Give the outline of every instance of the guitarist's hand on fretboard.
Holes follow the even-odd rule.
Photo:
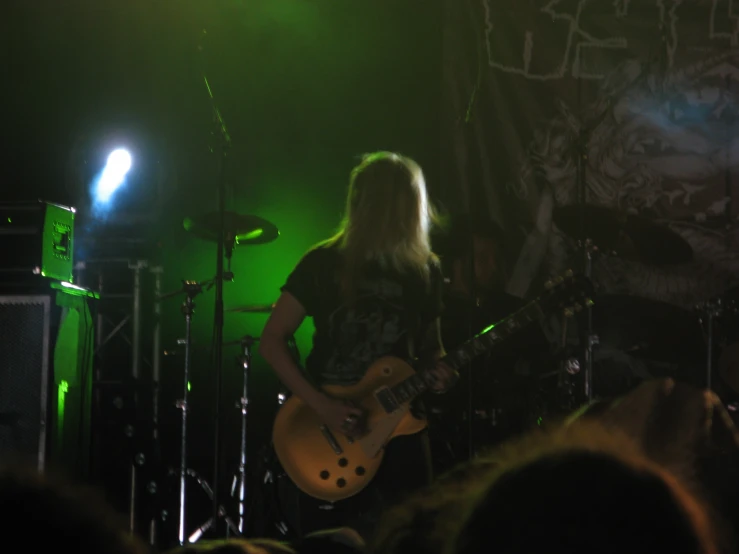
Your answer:
[[[459,377],[459,373],[442,361],[437,361],[435,367],[427,372],[431,378],[431,390],[436,393],[445,393],[456,383]]]

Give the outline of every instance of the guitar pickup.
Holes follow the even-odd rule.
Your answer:
[[[396,399],[391,390],[387,387],[383,387],[375,392],[375,396],[377,400],[380,404],[385,412],[389,414],[394,412],[399,408],[399,404]]]
[[[322,434],[329,444],[332,449],[337,456],[343,454],[343,450],[330,430],[326,425],[322,425],[320,428]]]

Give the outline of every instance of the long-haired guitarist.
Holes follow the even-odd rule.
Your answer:
[[[456,373],[438,361],[444,353],[438,321],[442,310],[443,279],[438,260],[431,251],[429,233],[434,215],[428,199],[423,173],[419,165],[407,157],[387,151],[365,155],[351,173],[345,217],[337,234],[309,251],[290,274],[261,336],[260,352],[291,392],[312,408],[333,431],[351,436],[362,432],[363,412],[356,407],[327,395],[320,387],[324,385],[351,385],[361,380],[371,363],[385,355],[426,360],[435,378],[433,389],[438,393],[446,390],[456,381]],[[331,525],[362,525],[354,520],[361,515],[366,523],[381,508],[431,481],[431,468],[426,432],[397,438],[387,445],[383,464],[370,486],[335,509]],[[312,317],[315,328],[312,350],[306,360],[305,374],[296,364],[287,346],[287,338],[293,335],[306,317]]]

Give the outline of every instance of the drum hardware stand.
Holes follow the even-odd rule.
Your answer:
[[[579,133],[576,144],[577,152],[577,159],[576,170],[578,201],[581,209],[581,238],[579,246],[582,250],[584,269],[584,274],[587,279],[592,280],[593,257],[597,249],[588,235],[586,219],[587,202],[586,165],[588,157],[587,146],[589,135],[588,130],[582,128]],[[593,347],[596,341],[593,331],[592,318],[592,309],[588,306],[585,314],[586,320],[585,327],[585,343],[583,352],[584,362],[584,393],[587,404],[593,401],[592,381],[593,361]],[[578,90],[578,100],[580,105],[581,87],[579,83]]]
[[[722,301],[719,297],[718,299],[714,299],[698,304],[696,308],[702,313],[701,322],[705,321],[706,325],[707,350],[706,359],[706,386],[708,390],[712,390],[713,359],[714,325],[715,318],[721,316],[723,312]]]
[[[237,536],[241,536],[245,533],[246,514],[247,452],[248,390],[248,379],[252,356],[252,348],[257,338],[247,335],[242,338],[240,342],[244,353],[239,359],[243,372],[242,396],[235,406],[241,410],[241,431],[239,467],[238,472],[234,477],[232,488],[232,495],[237,497],[239,508],[238,524],[234,524],[223,506],[219,504],[217,517],[224,518],[227,525],[227,531]],[[191,535],[188,542],[195,542],[206,532],[215,526],[217,520],[211,517],[207,522],[200,526],[196,532]],[[213,499],[214,491],[202,478],[199,483],[209,496]]]
[[[594,332],[593,325],[593,321],[592,306],[588,302],[585,308],[586,324],[586,342],[584,356],[585,365],[584,378],[584,392],[588,403],[592,402],[594,397],[593,384],[593,352],[594,348],[599,342],[599,336]],[[585,267],[585,276],[588,280],[592,280],[593,268],[593,259],[598,253],[598,249],[589,238],[584,241]]]
[[[560,368],[557,373],[558,381],[557,387],[562,397],[563,407],[569,412],[573,407],[573,397],[574,391],[571,377],[577,375],[581,369],[579,360],[575,357],[570,356],[563,359],[560,363]],[[567,348],[568,321],[572,315],[568,310],[563,310],[562,317],[562,329],[560,345],[566,356]]]
[[[588,197],[586,167],[588,159],[588,153],[587,148],[591,134],[597,127],[609,114],[612,103],[610,98],[605,108],[586,125],[582,123],[575,140],[576,158],[576,181],[578,201],[581,211],[580,245],[583,251],[584,274],[587,279],[592,281],[593,258],[598,252],[598,248],[588,234],[586,219]],[[594,394],[593,387],[593,347],[599,343],[599,337],[593,332],[592,309],[589,303],[586,307],[586,324],[584,354],[584,392],[587,402],[592,402]],[[582,112],[582,77],[578,75],[577,98],[578,106]]]
[[[187,544],[193,544],[202,538],[214,525],[214,520],[211,518],[192,533],[187,539]],[[213,490],[205,479],[199,476],[194,470],[188,469],[187,474],[197,482],[197,483],[210,499],[212,500],[213,496]],[[238,535],[238,531],[231,518],[227,516],[225,508],[223,506],[219,506],[219,516],[224,518],[228,529],[235,535]]]
[[[186,489],[187,465],[187,419],[189,408],[188,402],[189,392],[189,381],[191,364],[192,344],[192,318],[195,306],[193,299],[202,292],[207,284],[209,290],[212,282],[201,283],[192,281],[183,281],[183,286],[180,290],[160,296],[158,300],[162,300],[183,293],[187,296],[181,307],[181,311],[185,319],[184,361],[182,398],[176,402],[176,407],[181,410],[181,428],[179,482],[179,513],[178,536],[179,545],[183,546],[186,542],[185,532],[186,522]]]
[[[241,433],[240,454],[238,475],[235,476],[232,488],[232,496],[235,492],[237,496],[239,509],[238,528],[239,533],[243,535],[245,531],[246,508],[247,450],[248,392],[249,371],[251,366],[252,354],[252,348],[254,344],[258,339],[247,335],[241,340],[241,344],[243,351],[243,355],[240,359],[241,366],[243,370],[243,375],[242,394],[240,400],[237,405],[241,412]]]

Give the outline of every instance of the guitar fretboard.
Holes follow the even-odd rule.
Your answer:
[[[511,315],[497,323],[488,327],[456,349],[444,357],[442,361],[455,370],[459,369],[517,332],[540,318],[543,314],[538,299],[531,302]],[[425,371],[420,371],[391,388],[392,395],[398,404],[407,402],[429,389],[433,383],[432,377]]]

